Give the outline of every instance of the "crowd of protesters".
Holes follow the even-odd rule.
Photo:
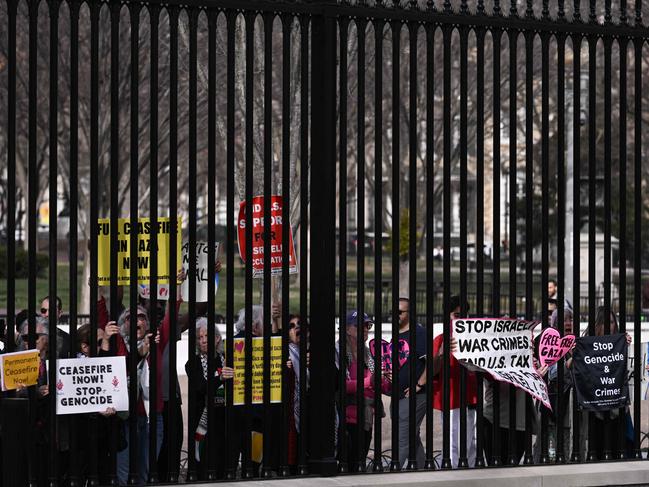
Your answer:
[[[283,366],[286,379],[288,407],[272,403],[269,409],[259,404],[226,412],[226,384],[235,378],[235,370],[225,362],[224,338],[216,327],[211,335],[204,308],[197,303],[197,320],[191,324],[188,315],[179,313],[182,297],[174,306],[162,300],[154,311],[149,300],[140,297],[134,318],[122,304],[120,291],[118,307],[122,310],[117,320],[111,320],[105,297],[99,296],[94,342],[89,323],[76,329],[76,343],[71,343],[69,334],[57,328],[57,357],[125,356],[137,355],[137,376],[128,378],[138,384],[136,433],[131,435],[128,413],[108,408],[100,414],[50,417],[47,368],[50,315],[55,304],[58,319],[62,312],[62,300],[45,297],[30,335],[26,311],[16,317],[15,351],[35,348],[41,355],[37,386],[4,393],[5,397],[31,398],[31,446],[23,455],[38,459],[29,473],[38,485],[46,485],[50,474],[51,448],[55,448],[60,485],[68,485],[71,472],[83,479],[96,474],[100,485],[115,479],[119,485],[145,484],[150,478],[150,458],[157,458],[157,478],[163,480],[180,469],[182,443],[185,437],[180,383],[170,388],[170,340],[195,326],[196,347],[184,367],[191,384],[191,421],[187,426],[195,440],[197,479],[223,479],[227,474],[248,476],[275,475],[280,467],[280,438],[284,435],[290,473],[297,473],[298,438],[308,432],[301,430],[301,413],[309,399],[309,354],[302,356],[301,342],[310,338],[304,332],[304,317],[291,314],[288,318],[288,360]],[[525,451],[526,427],[537,435],[533,460],[539,461],[539,404],[524,392],[484,376],[483,418],[478,418],[478,374],[464,368],[451,354],[458,346],[453,336],[447,345],[441,333],[428,345],[426,329],[411,318],[409,298],[398,299],[399,349],[406,356],[390,371],[376,361],[367,343],[374,320],[352,309],[341,322],[341,340],[345,340],[343,357],[341,343],[336,343],[336,368],[345,389],[337,391],[337,404],[346,404],[336,412],[336,458],[353,472],[366,469],[375,417],[385,418],[382,396],[390,396],[389,412],[398,424],[398,458],[393,458],[400,468],[425,466],[425,451],[420,432],[429,402],[437,412],[449,407],[450,457],[451,467],[475,465],[478,458],[488,464],[521,463]],[[562,427],[565,458],[570,458],[573,422],[571,364],[571,352],[564,359],[550,367],[537,367],[538,373],[546,378],[553,412],[548,413],[550,444],[556,444],[557,423]],[[243,308],[236,317],[234,338],[245,337],[249,321],[252,337],[264,336],[264,307],[254,305],[248,321]],[[572,333],[572,306],[566,301],[560,314],[557,308],[557,282],[548,284],[549,326],[558,327],[561,313],[564,334]],[[244,462],[249,471],[239,473],[251,430],[270,437],[273,448],[251,462]],[[617,410],[614,414],[595,415],[581,426],[581,448],[585,449],[588,423],[598,438],[609,421],[619,421]],[[453,295],[447,304],[449,321],[469,314],[468,305]],[[272,335],[282,336],[281,304],[272,304]],[[595,335],[604,335],[606,311],[600,308],[594,325]],[[444,357],[450,357],[448,381],[449,401],[444,401]],[[476,422],[483,422],[483,452],[476,449]],[[130,449],[137,447],[137,475],[131,479]],[[152,350],[155,350],[156,387],[151,387]],[[616,317],[610,313],[610,334],[618,331]],[[49,438],[51,421],[57,421],[57,438]],[[516,403],[515,425],[511,424],[509,406]],[[97,457],[95,466],[88,446],[94,441]],[[557,367],[563,367],[563,382],[559,391]],[[155,435],[156,454],[150,453],[150,435]],[[9,445],[6,437],[0,434],[0,452]],[[467,457],[460,459],[460,442],[465,441]],[[465,417],[466,438],[461,439],[461,416]],[[494,391],[499,390],[499,409],[494,408]],[[499,435],[494,435],[495,415],[499,415]],[[627,410],[624,426],[634,430]],[[208,386],[212,380],[213,400],[208,402]],[[150,425],[151,410],[156,412],[157,424]],[[411,399],[414,394],[415,416],[411,417]],[[229,444],[224,444],[226,426],[229,430]],[[170,331],[171,323],[176,323],[178,334]],[[72,443],[77,445],[75,456],[70,455]],[[150,316],[156,316],[157,324],[151,327]],[[554,408],[560,395],[563,408]],[[215,337],[213,347],[207,342],[210,335]],[[412,389],[411,366],[414,370],[415,383]],[[169,398],[170,390],[176,390],[176,398]],[[131,437],[137,438],[136,445],[130,445]],[[134,341],[130,335],[134,329],[137,334]],[[339,448],[344,437],[346,449]],[[465,388],[461,403],[461,383]],[[413,421],[415,436],[410,435]],[[433,363],[427,368],[427,356]],[[205,447],[213,439],[213,448]]]

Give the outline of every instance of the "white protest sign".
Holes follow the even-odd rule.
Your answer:
[[[208,265],[208,243],[200,241],[196,243],[196,297],[195,302],[208,302],[208,280],[210,275],[214,273],[215,287],[215,296],[218,289],[219,281],[219,275],[214,272],[214,268],[210,269]],[[180,288],[180,294],[184,300],[188,300],[189,296],[189,245],[187,242],[182,245],[182,268],[187,275],[187,277]],[[169,284],[158,284],[157,290],[158,300],[168,300],[170,296]],[[150,299],[150,290],[148,285],[144,284],[139,284],[138,292],[141,297],[145,299]],[[218,259],[220,243],[216,242],[214,245],[214,251],[215,259]]]
[[[649,364],[649,343],[641,343],[640,374],[641,381],[640,392],[640,399],[643,400],[649,399],[649,373],[646,368]],[[628,348],[627,378],[629,386],[629,393],[630,399],[632,402],[634,398],[635,382],[635,366],[634,347],[632,343]]]
[[[208,251],[209,247],[207,242],[200,241],[196,243],[196,297],[195,302],[208,302],[208,282],[210,276],[214,276],[215,284],[215,296],[218,288],[219,280],[218,274],[215,271],[214,267],[208,265]],[[182,266],[187,274],[187,278],[182,285],[182,295],[185,300],[189,300],[189,245],[187,242],[182,245]],[[214,245],[214,252],[215,260],[218,259],[220,245],[217,241]]]
[[[100,357],[57,360],[57,380],[55,385],[58,415],[83,413],[104,412],[108,408],[112,408],[118,411],[128,411],[129,404],[125,356],[117,357]]]
[[[546,384],[536,371],[532,361],[532,330],[539,322],[535,322],[498,318],[477,318],[452,320],[453,336],[457,341],[457,349],[453,354],[456,359],[473,368],[478,368],[487,372],[496,380],[509,383],[521,389],[540,401],[551,410]]]

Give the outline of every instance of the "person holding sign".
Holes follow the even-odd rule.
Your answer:
[[[194,389],[195,399],[193,403],[195,423],[189,425],[191,431],[195,432],[198,480],[207,480],[208,461],[206,460],[205,441],[208,432],[208,407],[213,408],[214,412],[215,425],[209,428],[216,435],[213,439],[216,446],[215,451],[215,479],[225,478],[226,466],[226,446],[222,438],[225,427],[225,402],[224,381],[231,380],[234,376],[234,370],[224,365],[225,361],[224,357],[222,337],[218,329],[214,327],[215,342],[214,346],[215,354],[212,358],[214,362],[214,377],[208,378],[208,318],[202,317],[196,321],[196,354],[190,357],[185,366],[188,379],[195,385]],[[216,391],[213,404],[209,406],[207,402],[208,380],[213,380]]]
[[[371,441],[374,413],[383,415],[383,411],[374,412],[374,401],[375,391],[373,386],[375,373],[382,373],[381,369],[377,370],[369,349],[366,344],[369,331],[373,324],[368,315],[363,314],[362,325],[362,331],[357,330],[358,312],[355,310],[348,313],[346,319],[346,356],[344,362],[344,371],[341,371],[340,348],[340,343],[336,343],[336,365],[339,371],[346,375],[345,386],[346,401],[345,420],[345,431],[348,441],[348,457],[346,461],[351,471],[358,471],[355,467],[360,466],[365,471],[365,462]],[[362,380],[362,385],[364,401],[363,407],[363,424],[358,424],[357,411],[357,383]],[[381,383],[383,393],[388,393],[391,382],[388,375],[383,375]],[[363,358],[358,358],[358,339],[363,341]],[[359,359],[363,362],[363,375],[362,379],[357,376]],[[363,439],[361,456],[359,457],[359,443]]]
[[[450,378],[449,382],[450,394],[450,452],[453,468],[457,468],[459,459],[460,431],[460,383],[461,365],[456,358],[450,355]],[[477,395],[477,381],[475,373],[466,371],[466,390],[465,394],[467,410],[466,419],[466,441],[468,465],[474,467],[476,458],[475,435],[475,430]],[[443,334],[439,334],[433,341],[433,372],[435,376],[433,380],[433,408],[443,412],[443,375],[441,371],[441,363],[443,359]],[[449,301],[450,321],[459,317],[461,312],[460,296],[452,296]],[[451,350],[457,346],[455,341],[451,339]],[[468,303],[466,309],[468,313]]]
[[[632,341],[631,336],[619,334],[617,319],[613,312],[608,313],[604,307],[599,307],[594,328],[594,336],[582,336],[577,340],[571,369],[578,402],[581,410],[590,411],[590,422],[583,421],[581,445],[585,445],[586,437],[594,441],[588,445],[589,455],[593,454],[598,460],[605,459],[604,451],[612,451],[611,444],[605,444],[606,436],[605,432],[610,429],[611,423],[616,426],[612,429],[623,428],[627,431],[625,445],[618,445],[620,450],[625,450],[627,455],[633,455],[633,425],[628,410],[629,398],[627,364],[628,347]],[[626,414],[620,419],[620,409],[624,409]],[[617,434],[611,437],[617,445]],[[609,333],[607,333],[607,313]],[[589,415],[584,415],[582,419],[586,419]]]

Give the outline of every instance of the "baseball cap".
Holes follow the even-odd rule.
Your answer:
[[[357,310],[353,310],[349,312],[348,313],[346,319],[346,325],[349,326],[356,326],[357,324],[358,312]],[[363,315],[362,324],[367,322],[374,323],[366,313],[363,313]]]

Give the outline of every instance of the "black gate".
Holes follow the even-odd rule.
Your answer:
[[[641,0],[612,2],[388,1],[185,1],[7,0],[0,8],[0,99],[3,110],[0,221],[5,352],[38,348],[48,371],[39,371],[39,385],[3,394],[0,450],[3,460],[1,485],[112,485],[353,472],[411,470],[642,458],[641,399],[644,268],[649,264],[641,233],[648,208],[643,111],[647,32]],[[576,335],[632,330],[634,388],[631,408],[597,415],[580,412],[574,395],[559,393],[552,415],[511,386],[500,386],[478,373],[474,402],[465,368],[458,371],[459,407],[453,407],[450,345],[434,351],[435,336],[450,344],[452,312],[462,316],[538,319],[563,333],[568,312]],[[125,355],[129,379],[129,409],[112,415],[57,415],[57,359]],[[410,348],[408,377],[386,384],[374,368],[382,359],[354,337],[366,324],[364,313],[374,316],[372,335],[398,341],[404,314],[423,324],[402,334]],[[242,402],[223,369],[235,366],[235,353],[251,349],[260,338],[263,360],[244,354]],[[570,378],[562,360],[553,381],[557,391],[569,390]],[[183,297],[178,275],[185,247],[188,291]],[[416,374],[416,356],[424,339],[425,374]],[[187,355],[186,378],[174,365]],[[24,421],[23,437],[14,437],[16,421]],[[138,316],[145,313],[147,330],[138,332]],[[199,264],[199,247],[208,255],[206,269]],[[62,298],[53,314],[48,296]],[[556,284],[556,297],[545,291],[550,281]],[[399,347],[393,347],[392,363],[399,363]],[[205,280],[206,302],[197,298]],[[91,317],[82,331],[80,315]]]

